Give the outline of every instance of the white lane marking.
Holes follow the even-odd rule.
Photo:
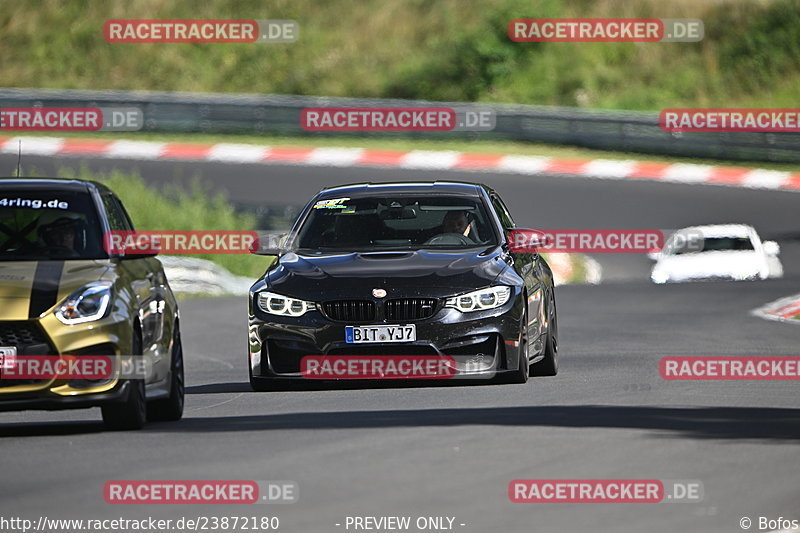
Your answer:
[[[775,189],[779,188],[787,182],[791,178],[791,173],[785,172],[761,169],[756,169],[747,173],[741,183],[741,186],[749,188],[760,188]]]
[[[583,256],[586,263],[586,283],[597,285],[602,282],[602,267],[599,262],[592,258],[588,256]]]
[[[209,153],[207,159],[211,161],[221,161],[237,163],[245,163],[260,162],[269,155],[272,147],[243,144],[225,143],[214,144]]]
[[[409,152],[401,158],[398,167],[402,168],[423,169],[451,169],[457,164],[462,152],[454,151],[437,151],[415,150]]]
[[[39,155],[50,156],[58,154],[61,150],[65,141],[63,138],[43,137],[14,137],[5,142],[0,152],[5,153],[12,153],[16,154],[20,148],[20,140],[21,142],[21,151],[22,155]]]
[[[111,158],[142,159],[156,159],[160,157],[167,143],[159,142],[133,141],[126,141],[122,140],[114,142],[110,145],[104,155]]]
[[[496,168],[499,171],[503,171],[527,174],[537,174],[543,172],[553,159],[548,157],[536,156],[521,156],[509,155],[502,158],[499,162]]]
[[[314,165],[337,166],[344,167],[353,165],[359,160],[365,149],[355,148],[315,148],[305,160],[305,164]]]
[[[662,180],[666,181],[686,183],[701,183],[707,181],[710,177],[715,167],[708,165],[684,164],[673,164],[667,168],[663,175]]]
[[[634,170],[637,162],[632,160],[611,160],[598,159],[589,161],[583,168],[581,174],[595,177],[618,179],[627,178]]]

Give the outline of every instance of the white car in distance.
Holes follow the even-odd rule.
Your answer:
[[[656,261],[651,272],[651,280],[657,284],[706,280],[758,280],[783,277],[783,268],[778,257],[780,250],[779,245],[773,241],[762,241],[755,229],[751,226],[742,224],[724,224],[686,227],[673,233],[666,241],[662,251],[649,254],[650,258]]]

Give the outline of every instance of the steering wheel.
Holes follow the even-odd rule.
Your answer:
[[[470,238],[459,233],[444,233],[435,236],[426,241],[424,245],[474,245],[475,243]]]
[[[51,245],[46,247],[44,249],[57,259],[66,258],[80,258],[81,255],[79,251],[75,250],[72,248],[65,246],[55,245]]]

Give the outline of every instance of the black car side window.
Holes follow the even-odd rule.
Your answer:
[[[114,196],[110,194],[103,194],[102,199],[108,218],[110,227],[112,231],[131,231],[132,227],[126,213],[124,212]]]
[[[135,229],[131,219],[127,211],[122,203],[119,198],[112,194],[113,201],[117,206],[123,220],[128,230],[132,231]]]
[[[501,199],[496,195],[491,196],[492,205],[498,216],[504,229],[512,228],[516,226],[508,211]]]

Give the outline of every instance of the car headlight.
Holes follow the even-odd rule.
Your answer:
[[[490,309],[499,307],[503,305],[509,300],[511,292],[511,288],[507,286],[497,286],[471,292],[447,299],[444,307],[455,308],[462,312],[476,311]]]
[[[83,287],[65,299],[55,312],[55,316],[64,324],[71,325],[99,320],[105,316],[111,300],[112,282],[93,282]]]
[[[651,273],[651,279],[654,283],[659,284],[663,284],[669,281],[669,275],[665,272],[661,270],[657,269],[653,269]]]
[[[267,313],[277,315],[298,317],[315,308],[315,304],[312,302],[305,301],[269,292],[260,292],[257,299],[259,308]]]

